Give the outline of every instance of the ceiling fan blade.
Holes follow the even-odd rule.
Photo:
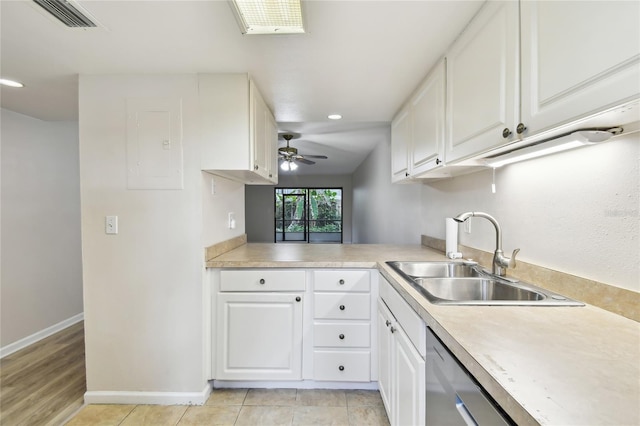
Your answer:
[[[306,158],[324,159],[328,159],[328,157],[324,155],[310,155],[304,154],[302,155]]]
[[[294,161],[297,162],[310,165],[315,164],[317,164],[314,161],[308,160],[304,158],[295,158]]]

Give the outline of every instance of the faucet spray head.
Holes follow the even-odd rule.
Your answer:
[[[457,222],[461,223],[465,221],[469,218],[475,215],[475,212],[464,212],[466,213],[462,213],[455,217],[453,219]]]

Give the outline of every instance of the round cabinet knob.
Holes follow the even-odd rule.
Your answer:
[[[296,302],[300,302],[301,301],[301,297],[299,296],[298,296],[295,298]]]
[[[440,165],[438,164],[442,163],[442,159],[441,161],[438,157],[436,160],[436,165]]]
[[[386,323],[385,323],[387,327],[389,327],[391,323],[389,320],[386,320]]]
[[[341,371],[344,371],[344,366],[341,365],[337,368]]]
[[[408,171],[407,173],[406,171],[405,176],[408,177],[409,175]]]
[[[264,280],[263,278],[259,280],[259,283],[264,285],[265,283],[265,278]]]
[[[259,168],[260,167],[256,164],[255,166],[254,164],[254,170],[258,170]]]
[[[502,134],[503,138],[508,138],[512,133],[509,128],[504,128]]]
[[[394,333],[396,330],[397,329],[392,326],[390,329],[391,333]]]
[[[339,339],[344,340],[345,337],[344,334],[340,334],[339,337]]]
[[[269,177],[270,178],[274,177],[273,176],[270,172]]]
[[[519,123],[517,126],[516,130],[518,134],[521,134],[527,130],[527,128],[523,123]]]
[[[340,310],[344,311],[345,309],[345,305],[340,305],[339,308]]]
[[[344,279],[340,279],[339,282],[340,285],[344,285],[345,283]]]

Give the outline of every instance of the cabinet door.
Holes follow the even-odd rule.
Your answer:
[[[250,83],[250,90],[251,118],[252,124],[251,128],[253,169],[259,175],[268,179],[268,169],[271,164],[267,159],[268,146],[271,142],[267,137],[267,123],[270,113],[262,97],[258,91],[252,80]]]
[[[640,96],[640,1],[582,1],[578,2],[562,1],[524,1],[522,7],[522,120],[530,133],[542,130],[604,110]]]
[[[406,105],[397,115],[392,122],[391,129],[391,150],[392,172],[392,182],[396,182],[401,181],[409,177],[408,164],[409,166],[408,153],[411,132],[410,113],[410,106]]]
[[[415,349],[401,327],[397,327],[394,332],[395,344],[393,348],[393,367],[392,376],[393,400],[392,404],[393,408],[391,425],[425,425],[425,411],[426,399],[425,386],[426,382],[425,367],[425,361]]]
[[[448,162],[473,156],[516,139],[515,127],[519,116],[519,84],[518,63],[519,19],[518,2],[506,1],[504,2],[487,2],[470,24],[453,45],[447,56],[447,116],[446,161]],[[503,138],[504,128],[513,133]]]
[[[443,159],[442,155],[444,147],[445,109],[445,61],[443,60],[432,70],[411,100],[411,145],[409,150],[410,164],[410,175],[415,177],[440,165]]]
[[[266,110],[266,114],[267,118],[266,123],[266,137],[268,145],[266,150],[268,170],[268,178],[272,183],[277,184],[278,182],[278,156],[277,152],[278,146],[278,137],[277,124],[270,111]]]
[[[203,170],[247,171],[252,169],[253,165],[250,159],[250,109],[247,104],[250,94],[248,75],[244,74],[200,74],[198,78],[199,84],[199,95],[201,114],[201,166]]]
[[[227,380],[300,380],[302,365],[302,340],[303,302],[295,299],[303,295],[293,294],[218,293],[217,309],[217,357],[216,379]]]
[[[377,339],[378,343],[377,347],[378,351],[378,385],[381,397],[385,406],[389,419],[392,419],[391,392],[391,372],[393,348],[393,336],[390,331],[390,327],[393,323],[393,317],[384,303],[380,299],[378,302],[378,310]]]

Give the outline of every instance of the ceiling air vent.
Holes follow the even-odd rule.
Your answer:
[[[91,20],[77,3],[69,0],[32,0],[68,27],[75,28],[86,28],[97,27],[96,23]]]

